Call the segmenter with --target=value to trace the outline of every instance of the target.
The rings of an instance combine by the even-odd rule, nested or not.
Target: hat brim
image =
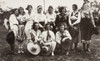
[[[38,55],[40,53],[41,49],[39,45],[37,44],[32,43],[28,43],[27,46],[28,51],[32,54],[34,55]],[[34,49],[36,50],[33,50]]]

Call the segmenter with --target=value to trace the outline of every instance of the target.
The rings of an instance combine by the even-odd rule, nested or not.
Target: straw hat
[[[27,48],[30,53],[34,55],[38,55],[39,54],[41,50],[40,46],[36,43],[31,42],[27,44]]]

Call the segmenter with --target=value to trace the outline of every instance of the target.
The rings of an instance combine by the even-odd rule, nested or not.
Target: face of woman
[[[72,9],[75,10],[76,10],[75,6],[72,6]]]
[[[50,25],[47,25],[46,28],[48,30],[52,29],[51,28]]]
[[[32,11],[32,7],[29,7],[28,10],[30,13]]]
[[[49,13],[53,13],[53,9],[51,8],[48,9]]]
[[[24,13],[24,9],[20,9],[20,13],[23,14]]]
[[[63,25],[61,26],[60,27],[60,31],[63,32],[65,28],[65,26]]]
[[[35,25],[35,29],[39,29],[39,24],[37,22]]]
[[[66,9],[62,9],[62,12],[60,13],[65,14],[66,13]]]
[[[19,14],[18,10],[14,10],[16,11],[14,12],[16,16]]]
[[[38,8],[40,9],[37,9],[38,13],[41,13],[42,12],[42,8]]]

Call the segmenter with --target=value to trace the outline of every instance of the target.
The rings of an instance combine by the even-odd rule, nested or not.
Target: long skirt
[[[78,43],[79,39],[79,23],[78,25],[73,27],[74,28],[69,28],[70,34],[71,34],[73,43]],[[75,30],[75,28],[76,28],[76,29]]]
[[[93,26],[90,18],[83,18],[82,17],[80,26],[81,32],[82,40],[88,41],[91,40],[91,36],[93,35]]]

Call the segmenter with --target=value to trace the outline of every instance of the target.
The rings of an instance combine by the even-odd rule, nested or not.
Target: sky
[[[52,5],[54,8],[58,6],[65,6],[69,9],[73,8],[72,7],[72,4],[77,4],[79,8],[82,6],[83,2],[83,0],[6,0],[0,0],[0,2],[4,2],[6,3],[1,5],[1,6],[3,9],[7,9],[7,7],[16,8],[20,7],[21,6],[25,8],[28,6],[26,5],[32,5],[33,6],[33,10],[34,8],[35,10],[38,5],[41,5],[46,8],[44,9],[47,10],[48,6]],[[92,1],[94,0],[89,0]],[[44,1],[45,1],[45,5],[44,2]]]

